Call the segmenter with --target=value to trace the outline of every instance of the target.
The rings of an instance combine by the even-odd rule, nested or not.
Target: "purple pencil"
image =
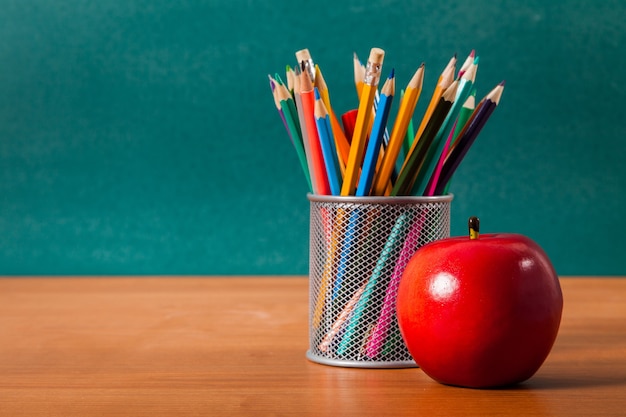
[[[478,135],[499,103],[504,87],[504,80],[494,88],[490,92],[479,104],[475,111],[475,115],[471,116],[457,141],[456,145],[450,152],[442,168],[434,193],[436,195],[442,194],[447,184],[465,156]]]

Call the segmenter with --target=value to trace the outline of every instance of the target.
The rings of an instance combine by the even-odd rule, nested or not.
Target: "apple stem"
[[[468,221],[469,235],[470,239],[473,240],[478,239],[479,235],[479,221],[478,217],[474,216],[471,216]]]

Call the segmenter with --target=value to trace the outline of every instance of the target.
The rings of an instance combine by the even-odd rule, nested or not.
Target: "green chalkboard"
[[[624,122],[626,46],[626,3],[618,0],[440,1],[377,0],[300,2],[236,0],[59,0],[0,1],[0,275],[169,274],[307,274],[309,210],[306,185],[294,151],[272,101],[267,77],[295,63],[294,51],[307,47],[323,69],[335,110],[344,111],[357,107],[352,75],[352,52],[365,59],[371,46],[385,49],[385,68],[395,68],[398,86],[404,85],[421,62],[426,63],[425,92],[415,112],[422,112],[438,75],[453,53],[464,58],[473,48],[481,58],[476,81],[479,97],[504,78],[507,86],[501,103],[453,180],[452,235],[465,234],[468,215],[479,215],[483,231],[524,233],[539,242],[562,275],[624,275],[626,184],[626,126]]]

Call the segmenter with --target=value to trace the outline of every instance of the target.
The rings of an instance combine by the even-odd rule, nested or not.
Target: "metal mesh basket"
[[[399,281],[406,264],[418,248],[429,242],[450,236],[450,206],[452,195],[432,197],[344,197],[309,195],[310,208],[309,313],[309,334],[310,346],[306,356],[312,361],[329,365],[356,367],[385,368],[412,367],[416,366],[402,339],[396,319],[395,304]]]

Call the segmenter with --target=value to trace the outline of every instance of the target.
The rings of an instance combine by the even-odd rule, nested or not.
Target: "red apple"
[[[397,317],[402,336],[413,358],[425,373],[440,383],[465,387],[482,388],[510,385],[524,381],[533,376],[543,363],[551,350],[559,329],[563,305],[562,292],[556,272],[545,252],[531,239],[519,234],[486,234],[478,236],[477,219],[473,217],[470,221],[470,237],[456,237],[435,241],[420,248],[411,259],[405,270],[398,290],[397,303]]]

